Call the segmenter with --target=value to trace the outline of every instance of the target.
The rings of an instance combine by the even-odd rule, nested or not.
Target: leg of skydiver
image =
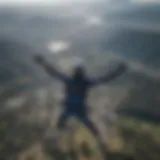
[[[96,138],[96,139],[101,150],[103,155],[104,159],[106,159],[106,147],[103,141],[103,140],[100,135],[97,128],[96,127],[93,122],[89,119],[87,115],[84,116],[84,115],[80,117],[80,119],[84,124],[92,133]]]
[[[67,144],[66,148],[67,147],[64,152],[66,153],[66,157],[68,157],[72,160],[72,159],[75,160],[77,159],[77,155],[74,149],[74,143],[73,145],[74,141],[73,141],[74,139],[74,135],[70,134],[69,133],[69,137],[67,137]],[[67,111],[65,112],[61,115],[59,120],[57,124],[57,127],[60,132],[61,132],[61,136],[63,135],[64,135],[65,132],[64,131],[66,128],[65,129],[66,125],[66,121],[67,121],[69,117],[75,115],[71,112],[73,111]],[[61,137],[59,138],[62,139]],[[69,144],[68,142],[69,139]],[[65,158],[67,159],[69,158]]]
[[[61,113],[63,114],[61,114],[59,119],[58,120],[56,127],[56,129],[54,137],[55,146],[58,147],[59,147],[61,139],[62,140],[63,139],[65,132],[66,123],[70,115],[68,114],[70,113],[65,110],[65,111]]]
[[[65,127],[67,119],[68,119],[69,115],[67,111],[64,111],[61,115],[58,121],[57,126],[58,130],[63,130]]]
[[[64,152],[63,151],[62,147],[64,147],[61,142],[64,142],[61,139],[63,138],[65,133],[64,131],[66,123],[67,120],[69,116],[68,112],[66,112],[66,109],[61,115],[59,119],[58,120],[58,124],[57,122],[56,127],[55,129],[50,131],[45,135],[44,136],[44,140],[43,142],[45,146],[45,151],[49,154],[51,154],[54,158],[59,159],[65,159],[64,157],[66,157],[66,153]],[[64,158],[57,158],[59,157],[63,157]]]

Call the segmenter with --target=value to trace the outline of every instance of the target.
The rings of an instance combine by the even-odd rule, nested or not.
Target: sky
[[[0,5],[5,4],[10,4],[8,5],[15,4],[50,4],[50,3],[54,4],[58,4],[72,2],[86,2],[95,1],[99,1],[97,0],[0,0]],[[130,0],[133,2],[159,2],[159,0]]]
[[[81,2],[85,1],[83,2],[96,1],[94,0],[0,0],[0,4],[35,4],[33,3],[37,4],[41,4],[39,3],[44,4],[51,4],[49,3],[58,4],[62,3],[75,2]]]

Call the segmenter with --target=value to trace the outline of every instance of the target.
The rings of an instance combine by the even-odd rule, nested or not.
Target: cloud
[[[101,26],[103,23],[103,21],[101,17],[97,16],[93,16],[95,15],[87,17],[86,21],[87,25],[96,26]]]
[[[49,51],[53,54],[57,54],[63,51],[65,51],[69,49],[71,45],[72,44],[70,44],[67,42],[59,40],[60,41],[54,41],[49,43],[48,47]]]

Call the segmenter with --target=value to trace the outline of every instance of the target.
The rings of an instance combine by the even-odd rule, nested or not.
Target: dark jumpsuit
[[[73,116],[77,118],[83,122],[86,126],[89,126],[91,122],[90,121],[88,117],[87,107],[86,103],[87,93],[91,85],[91,83],[86,79],[80,79],[72,78],[74,79],[69,79],[66,81],[65,82],[65,90],[66,94],[64,106],[65,106],[64,110],[59,120],[58,127],[62,127],[64,126],[67,119],[71,116]]]

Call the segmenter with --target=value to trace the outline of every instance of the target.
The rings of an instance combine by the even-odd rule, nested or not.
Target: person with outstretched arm
[[[64,129],[67,121],[69,117],[73,116],[77,118],[82,122],[83,122],[86,127],[90,130],[97,139],[100,147],[104,152],[105,148],[103,142],[103,141],[100,137],[100,136],[96,127],[89,118],[88,113],[86,99],[87,101],[87,94],[90,88],[94,87],[94,86],[109,82],[115,79],[120,76],[125,72],[127,67],[124,63],[119,64],[119,67],[113,71],[108,73],[105,75],[101,77],[93,79],[86,76],[85,68],[81,65],[78,65],[73,68],[73,75],[70,77],[66,75],[63,74],[57,70],[42,57],[44,56],[36,56],[34,59],[37,63],[43,67],[49,75],[56,78],[65,84],[65,97],[64,110],[61,115],[58,121],[57,126],[58,129]]]

